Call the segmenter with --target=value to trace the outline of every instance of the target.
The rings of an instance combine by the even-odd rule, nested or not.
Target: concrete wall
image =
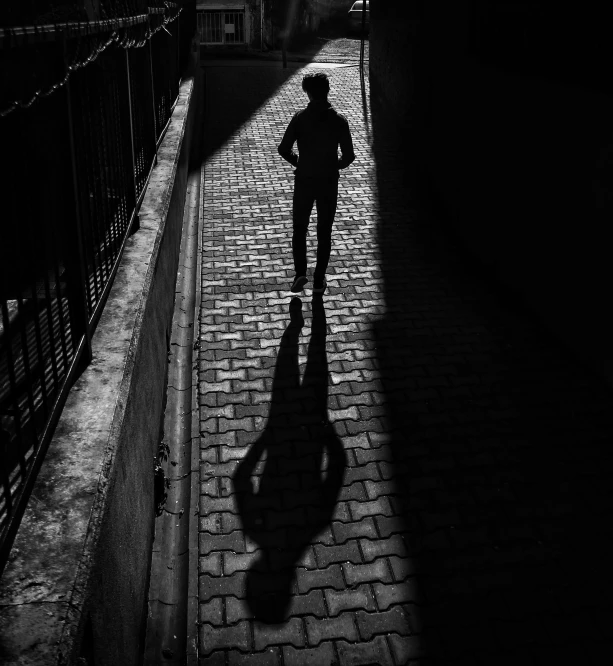
[[[158,154],[158,159],[141,209],[140,228],[129,240],[108,301],[93,340],[94,359],[73,387],[43,465],[0,585],[0,662],[4,664],[74,664],[80,656],[90,665],[137,666],[144,628],[149,566],[154,523],[153,467],[159,441],[167,368],[167,357],[191,142],[200,111],[197,103],[201,86],[199,73],[183,81],[171,122]]]
[[[441,213],[468,250],[486,266],[492,275],[513,289],[557,336],[608,380],[613,382],[613,325],[608,314],[613,271],[607,239],[613,212],[613,93],[595,82],[590,70],[565,63],[557,68],[530,63],[506,62],[477,55],[471,45],[475,17],[466,11],[471,3],[438,3],[427,5],[439,10],[393,13],[385,8],[371,11],[370,67],[373,98],[383,105],[399,129],[399,136],[419,183],[426,184]],[[554,50],[554,44],[543,43],[541,51]]]
[[[261,47],[262,32],[261,27],[261,14],[260,16],[262,0],[247,0],[245,5],[246,9],[245,18],[245,23],[246,33],[245,38],[249,48],[259,50]]]

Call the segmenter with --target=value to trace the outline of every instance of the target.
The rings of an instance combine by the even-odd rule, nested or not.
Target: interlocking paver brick
[[[293,595],[289,609],[288,614],[292,616],[309,615],[317,617],[325,617],[327,613],[323,591],[314,589],[306,594],[297,594]]]
[[[362,559],[359,549],[357,541],[353,540],[338,546],[332,546],[316,545],[314,549],[318,567],[326,567],[330,564],[350,561],[354,563],[361,563]]]
[[[217,651],[209,655],[205,656],[201,655],[198,661],[198,666],[226,666],[226,653],[223,651]]]
[[[412,522],[402,516],[397,515],[397,516],[388,517],[384,516],[375,516],[374,519],[379,533],[383,538],[388,537],[394,534],[405,532]]]
[[[205,603],[200,603],[199,613],[200,621],[208,623],[214,626],[221,626],[224,624],[223,615],[223,599],[216,597]]]
[[[370,641],[351,644],[344,641],[337,641],[336,645],[341,663],[356,666],[371,666],[375,664],[378,666],[392,666],[393,662],[389,647],[384,637],[378,636]]]
[[[298,650],[290,646],[283,646],[283,660],[284,666],[336,666],[338,663],[333,643],[329,642],[320,644],[317,648],[310,648]]]
[[[413,559],[407,557],[407,558],[393,556],[388,558],[396,581],[402,581],[409,577],[416,574],[416,566]]]
[[[354,641],[358,640],[358,636],[354,619],[352,613],[342,613],[337,617],[320,619],[311,617],[305,618],[305,624],[309,646],[316,646],[323,641],[338,639],[343,638],[349,641]]]
[[[344,485],[341,489],[339,495],[339,500],[344,501],[353,500],[364,501],[368,500],[364,486],[361,482],[356,482],[349,485]]]
[[[213,576],[220,576],[222,572],[221,563],[221,554],[218,552],[213,552],[208,555],[199,557],[199,573],[207,573]]]
[[[245,597],[245,576],[241,573],[236,573],[231,576],[212,577],[206,574],[199,576],[199,597],[202,602],[206,602],[213,597],[218,596],[233,595],[237,597]]]
[[[292,645],[298,648],[304,646],[305,642],[305,636],[302,621],[296,618],[294,618],[282,625],[268,625],[258,622],[254,623],[254,641],[256,650],[262,650],[273,645]]]
[[[279,648],[273,647],[260,652],[255,652],[252,654],[244,654],[234,650],[227,652],[228,666],[280,666],[281,662],[281,652]]]
[[[409,635],[411,631],[409,616],[401,607],[395,607],[389,610],[371,613],[360,611],[356,613],[356,619],[360,635],[363,640],[370,640],[373,636],[381,634],[387,634],[394,632],[400,635]]]
[[[423,656],[422,639],[420,635],[407,636],[403,636],[392,634],[389,638],[392,653],[396,664],[419,664],[419,659]]]
[[[346,470],[344,480],[346,484],[352,483],[356,481],[363,481],[365,480],[376,481],[380,479],[380,474],[376,463],[368,463],[367,465],[351,468]]]
[[[387,481],[381,481],[365,480],[364,484],[368,498],[368,499],[373,500],[377,499],[382,496],[394,495],[395,494],[400,494],[401,490],[397,481],[395,479]]]
[[[237,571],[246,571],[251,563],[260,555],[260,550],[247,553],[224,552],[222,553],[223,559],[223,571],[224,575],[231,575]]]
[[[251,636],[248,622],[244,621],[229,627],[214,627],[204,622],[200,628],[200,644],[202,654],[206,655],[216,650],[222,649],[237,648],[246,652],[251,649]]]
[[[218,534],[223,531],[222,524],[222,514],[218,513],[211,513],[205,516],[201,516],[199,519],[199,530],[202,532],[207,532],[211,534]]]
[[[254,616],[249,606],[245,600],[234,596],[226,596],[224,599],[225,603],[226,621],[228,625],[232,625],[242,620],[249,620]]]
[[[345,585],[340,565],[333,564],[325,568],[310,570],[299,568],[297,570],[297,584],[299,592],[303,594],[314,588],[324,588],[331,587],[340,590],[344,589]]]
[[[406,603],[423,604],[423,598],[419,591],[419,585],[411,578],[400,583],[384,584],[386,583],[375,583],[373,587],[378,606],[380,610],[385,610],[395,604]]]
[[[229,534],[210,534],[206,532],[200,533],[199,537],[200,549],[200,553],[204,555],[214,552],[231,550],[230,551],[244,552],[245,548],[243,535],[240,531],[236,531]],[[208,498],[209,501],[216,501]]]
[[[366,562],[370,562],[380,557],[387,555],[394,555],[407,556],[408,554],[405,541],[402,535],[395,535],[385,539],[379,539],[375,540],[363,539],[360,540],[360,547]]]
[[[370,444],[366,433],[362,433],[354,436],[350,436],[343,438],[343,443],[344,447],[349,448],[355,448],[368,449],[370,448]],[[339,396],[338,399],[340,404],[342,404],[342,401],[346,399],[349,400],[353,398],[359,399],[359,396]]]
[[[332,530],[336,544],[342,544],[351,539],[355,539],[361,537],[366,537],[372,539],[378,538],[378,536],[373,518],[368,517],[361,520],[352,522],[332,522]]]
[[[353,586],[361,583],[372,582],[391,582],[392,578],[390,572],[386,559],[381,558],[369,564],[356,565],[348,563],[342,565],[343,572],[348,585]]]
[[[352,516],[354,520],[359,520],[364,517],[382,515],[391,516],[394,512],[390,503],[388,497],[381,497],[376,500],[372,500],[365,502],[358,502],[352,501],[348,503]]]
[[[374,597],[368,585],[363,585],[356,588],[338,591],[327,588],[324,592],[326,600],[331,616],[337,615],[344,610],[356,610],[360,609],[375,610]]]

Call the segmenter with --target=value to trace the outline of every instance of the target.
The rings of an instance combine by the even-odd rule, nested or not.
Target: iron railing
[[[2,209],[0,225],[0,573],[6,563],[19,524],[69,390],[78,373],[91,359],[91,338],[109,292],[128,236],[138,228],[138,212],[159,145],[173,109],[195,30],[195,3],[180,4],[165,2],[149,8],[139,0],[101,2],[106,9],[104,19],[96,22],[70,21],[0,29],[0,129],[3,139],[3,174],[0,182]]]

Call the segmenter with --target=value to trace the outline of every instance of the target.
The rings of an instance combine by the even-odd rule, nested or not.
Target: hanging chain
[[[145,35],[141,40],[128,37],[128,26],[122,29],[123,37],[118,30],[114,30],[106,41],[101,45],[97,46],[91,54],[83,61],[78,61],[82,39],[82,35],[78,35],[76,53],[72,62],[67,66],[65,76],[46,90],[40,89],[36,91],[28,101],[18,100],[13,101],[10,105],[0,111],[0,118],[5,117],[17,109],[29,109],[37,100],[48,97],[66,84],[72,73],[92,63],[113,43],[122,48],[127,49],[144,47],[153,36],[162,29],[167,31],[166,26],[178,18],[183,9],[174,3],[165,2],[166,10],[177,7],[178,11],[173,16],[165,15],[161,24],[152,30],[149,17],[147,21]]]

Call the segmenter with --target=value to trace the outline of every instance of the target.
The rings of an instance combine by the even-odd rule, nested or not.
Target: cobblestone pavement
[[[352,63],[359,62],[360,48],[360,39],[346,37],[348,38],[327,39],[321,38],[317,40],[317,46],[320,47],[313,59],[316,62],[339,62]],[[364,46],[364,55],[366,61],[369,57],[369,42],[366,38]]]
[[[211,66],[206,69],[208,156],[204,165],[203,266],[198,360],[200,370],[201,472],[199,588],[200,592],[200,665],[271,664],[324,666],[430,664],[605,664],[611,660],[611,566],[611,391],[575,363],[517,303],[487,283],[427,213],[413,204],[404,161],[378,109],[366,110],[358,67],[329,68],[332,103],[349,118],[358,159],[342,175],[327,293],[317,300],[309,283],[298,299],[288,293],[293,273],[290,247],[292,170],[275,151],[291,115],[306,103],[300,85],[304,70]]]

